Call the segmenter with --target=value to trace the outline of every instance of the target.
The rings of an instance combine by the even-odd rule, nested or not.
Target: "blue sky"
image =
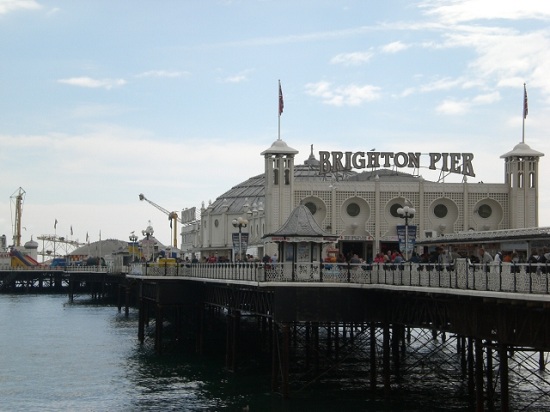
[[[142,232],[150,220],[160,241],[170,245],[170,230],[166,215],[138,199],[140,192],[166,209],[177,211],[212,201],[229,188],[264,170],[261,154],[277,138],[278,80],[282,83],[285,107],[281,120],[281,138],[298,151],[298,164],[308,157],[312,143],[316,155],[323,150],[358,151],[473,152],[476,177],[467,181],[504,182],[504,165],[500,157],[522,140],[523,82],[527,83],[529,110],[525,127],[525,143],[547,155],[541,159],[540,226],[550,226],[550,190],[547,178],[550,172],[550,3],[541,1],[451,0],[432,1],[298,0],[150,1],[0,0],[0,232],[12,240],[12,213],[10,197],[21,186],[26,193],[23,209],[23,242],[44,234],[56,233],[84,241],[88,232],[91,242],[101,237],[127,240],[130,231]],[[436,180],[439,174],[422,170],[424,178]],[[445,181],[460,181],[460,176],[450,176]]]

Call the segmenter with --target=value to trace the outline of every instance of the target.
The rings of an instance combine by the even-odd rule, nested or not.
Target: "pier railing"
[[[129,274],[145,276],[178,276],[194,278],[256,282],[309,282],[370,284],[437,288],[550,295],[550,264],[513,264],[509,263],[493,264],[471,264],[465,259],[457,259],[454,263],[445,265],[412,263],[387,264],[309,263],[278,263],[274,265],[255,262],[249,263],[206,263],[171,265],[164,266],[139,264],[129,267]]]

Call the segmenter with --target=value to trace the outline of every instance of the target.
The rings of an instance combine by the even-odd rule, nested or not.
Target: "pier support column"
[[[69,302],[72,303],[74,302],[74,281],[71,276],[70,278],[69,276]]]
[[[383,327],[383,371],[384,393],[385,397],[389,397],[391,389],[390,382],[391,384],[390,371],[390,333],[389,324],[386,322],[384,322]]]
[[[401,325],[392,324],[392,328],[391,339],[391,344],[393,364],[394,373],[397,379],[399,379],[400,373],[400,350],[399,342],[401,334]]]
[[[501,396],[501,412],[509,412],[509,381],[508,358],[508,349],[507,345],[503,344],[499,344],[498,350],[499,356],[499,372],[500,376]]]
[[[240,311],[231,310],[228,316],[227,323],[226,350],[226,368],[231,371],[234,372],[236,368],[237,355],[238,341],[238,336],[240,325]]]
[[[145,333],[146,309],[146,304],[143,298],[139,298],[139,309],[138,330],[138,338],[141,344],[144,342]]]
[[[491,412],[494,411],[494,391],[492,381],[493,383],[493,350],[491,341],[486,341],[487,352],[486,359],[486,388],[487,406],[487,410]]]
[[[163,309],[161,305],[157,303],[156,310],[155,333],[155,349],[158,355],[162,354],[163,327]]]
[[[369,327],[370,331],[370,386],[371,392],[375,392],[376,388],[377,378],[377,372],[376,349],[376,326],[374,322],[371,322]]]
[[[474,365],[474,359],[473,338],[468,336],[467,341],[467,368],[468,372],[467,376],[468,382],[468,389],[470,404],[473,408],[474,404],[475,394],[475,388]]]
[[[287,323],[280,325],[274,322],[274,325],[272,359],[272,390],[275,391],[280,388],[281,394],[284,398],[289,398],[289,371],[290,349],[290,329]],[[279,379],[278,379],[280,375],[280,385],[278,385]]]
[[[484,366],[482,341],[479,337],[475,341],[475,375],[476,397],[476,411],[480,412],[484,412],[484,384],[483,379],[484,374],[483,367]]]
[[[289,372],[290,350],[290,329],[288,323],[284,323],[282,326],[282,349],[281,347],[282,359],[281,358],[282,365],[281,370],[282,380],[281,384],[282,394],[284,398],[289,398]]]

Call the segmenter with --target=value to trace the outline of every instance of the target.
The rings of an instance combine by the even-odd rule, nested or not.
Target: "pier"
[[[542,400],[550,395],[550,383],[546,371],[550,349],[550,269],[545,265],[473,265],[459,258],[452,267],[408,263],[397,265],[335,264],[331,265],[280,263],[274,266],[252,263],[183,264],[172,266],[142,265],[120,268],[89,267],[76,270],[4,271],[0,272],[0,291],[5,292],[39,293],[45,291],[67,293],[71,302],[77,296],[89,295],[94,299],[110,296],[118,300],[119,311],[136,305],[139,311],[137,337],[142,342],[151,339],[157,354],[169,353],[175,346],[206,355],[223,352],[225,369],[237,372],[255,358],[271,369],[271,389],[286,398],[326,376],[368,383],[364,388],[366,394],[389,397],[403,384],[411,385],[425,373],[440,374],[445,383],[467,388],[472,409],[509,411],[514,392],[523,384],[535,386]],[[518,370],[529,371],[528,382]]]
[[[323,375],[350,369],[341,367],[350,359],[362,366],[362,374],[369,373],[369,390],[389,396],[412,368],[427,368],[442,351],[449,360],[453,358],[460,367],[456,374],[466,384],[475,410],[510,410],[510,387],[515,385],[514,368],[532,363],[539,372],[545,371],[550,350],[550,300],[548,267],[541,265],[469,265],[466,260],[458,260],[452,268],[418,264],[386,265],[344,265],[323,267],[319,265],[279,264],[273,268],[256,263],[183,265],[178,267],[141,267],[142,273],[126,276],[139,284],[139,338],[143,343],[149,323],[154,321],[154,345],[159,354],[167,344],[163,329],[170,325],[172,339],[176,341],[192,340],[196,351],[203,352],[206,342],[224,335],[225,368],[236,371],[251,353],[262,354],[271,360],[272,389],[286,397]],[[550,388],[547,377],[534,374],[542,395],[548,397]]]

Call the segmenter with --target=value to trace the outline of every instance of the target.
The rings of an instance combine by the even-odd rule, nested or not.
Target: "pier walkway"
[[[326,361],[329,355],[357,346],[349,342],[358,331],[365,337],[363,351],[369,354],[363,359],[371,374],[371,390],[381,384],[388,395],[402,372],[400,365],[410,344],[410,330],[424,330],[443,340],[455,339],[457,356],[463,358],[470,392],[476,408],[481,411],[486,403],[493,409],[496,402],[504,410],[509,410],[510,363],[519,351],[538,354],[538,369],[545,370],[550,349],[550,267],[543,264],[472,265],[465,259],[458,259],[450,266],[406,263],[394,265],[278,263],[274,266],[252,263],[187,264],[174,266],[139,265],[130,267],[127,279],[137,284],[140,315],[138,338],[143,341],[150,318],[155,320],[155,347],[160,354],[164,346],[163,328],[167,320],[175,324],[179,340],[182,330],[191,331],[198,351],[202,350],[218,315],[225,323],[226,368],[235,370],[251,347],[242,343],[243,336],[257,333],[256,343],[272,354],[272,387],[286,396],[290,394],[293,371],[299,364],[307,369]],[[543,397],[550,396],[550,383],[544,378],[540,388]],[[252,324],[242,320],[256,319],[251,331],[243,331]],[[329,362],[325,371],[335,366]]]
[[[194,349],[201,353],[207,351],[206,342],[217,341],[225,349],[225,365],[228,370],[236,370],[252,352],[268,353],[271,360],[272,388],[287,397],[296,389],[297,376],[311,382],[341,366],[344,359],[353,359],[365,369],[360,373],[370,378],[370,392],[381,388],[388,397],[415,365],[428,365],[435,356],[434,344],[450,358],[448,349],[451,344],[475,410],[491,409],[510,410],[510,394],[520,378],[513,372],[533,362],[535,366],[528,384],[537,386],[541,399],[550,399],[550,381],[545,374],[550,348],[550,266],[529,264],[472,265],[465,259],[457,259],[453,265],[444,267],[433,264],[321,264],[279,263],[272,265],[257,263],[182,264],[176,265],[137,264],[129,267],[85,267],[38,271],[10,270],[0,272],[0,290],[8,291],[11,286],[33,290],[40,281],[69,291],[70,300],[76,294],[117,294],[127,308],[133,304],[139,308],[138,339],[143,342],[149,334],[148,324],[154,322],[154,348],[161,354],[168,343],[192,340]],[[415,337],[430,335],[432,340],[419,344]]]

